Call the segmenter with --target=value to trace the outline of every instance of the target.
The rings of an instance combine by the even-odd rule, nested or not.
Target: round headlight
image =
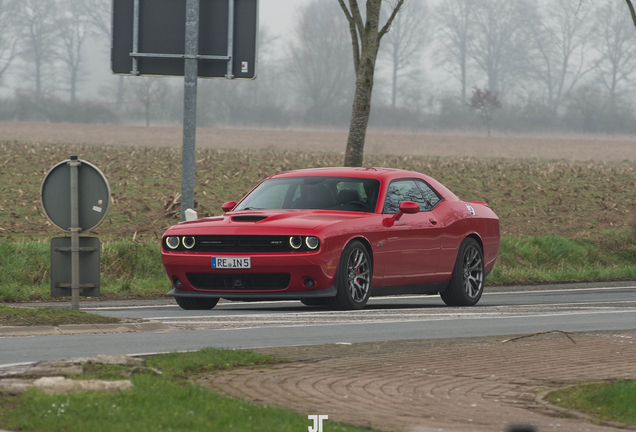
[[[292,236],[294,237],[290,237],[289,242],[290,246],[294,249],[300,249],[302,245],[302,238],[298,236]]]
[[[179,245],[180,241],[178,237],[167,237],[166,240],[166,245],[171,249],[176,249]]]
[[[191,249],[194,247],[195,243],[195,238],[191,236],[184,236],[182,239],[183,246],[187,249]]]
[[[314,250],[319,246],[319,240],[317,237],[309,236],[311,237],[307,237],[305,241],[306,244],[309,249]]]

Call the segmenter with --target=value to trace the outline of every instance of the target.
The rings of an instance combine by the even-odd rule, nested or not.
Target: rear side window
[[[407,201],[411,201],[417,203],[420,207],[420,211],[430,211],[440,200],[439,196],[424,182],[419,180],[404,179],[391,182],[388,189],[384,204],[383,213],[398,213],[400,202]]]
[[[415,182],[420,189],[422,193],[424,200],[424,208],[420,203],[421,211],[427,211],[432,209],[442,200],[433,189],[426,183],[417,179]]]

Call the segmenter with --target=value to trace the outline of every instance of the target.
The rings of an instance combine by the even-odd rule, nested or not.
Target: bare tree
[[[84,15],[91,24],[96,33],[102,35],[110,44],[111,36],[111,2],[107,0],[74,0],[79,1],[80,6]],[[125,91],[125,77],[119,75],[115,92],[115,108],[118,112],[122,107],[124,101]]]
[[[492,116],[494,109],[501,109],[501,104],[498,98],[498,94],[487,89],[481,90],[480,88],[474,87],[473,93],[468,105],[469,108],[474,111],[478,110],[487,126],[488,137],[491,137],[491,123],[493,119]]]
[[[511,82],[519,77],[524,68],[523,61],[528,49],[527,42],[524,36],[524,28],[528,15],[533,15],[531,2],[524,0],[479,0],[470,3],[474,3],[472,14],[474,19],[475,30],[469,42],[469,55],[480,69],[484,72],[487,78],[487,87],[492,91],[503,93]]]
[[[16,55],[17,51],[16,48],[18,40],[17,29],[14,22],[18,3],[14,0],[0,0],[0,80],[11,64]]]
[[[596,68],[600,80],[608,90],[610,101],[610,109],[616,109],[616,100],[620,85],[631,78],[634,74],[634,69],[636,65],[636,36],[629,15],[625,14],[619,6],[618,0],[608,0],[596,10],[597,20],[594,33],[594,39],[595,47],[599,54],[599,58],[596,64]]]
[[[51,66],[54,58],[56,40],[54,36],[56,29],[54,21],[56,10],[55,0],[20,0],[16,18],[23,30],[21,34],[22,48],[20,55],[23,57],[32,73],[32,76],[35,86],[34,92],[37,100],[41,97],[43,90],[43,69],[47,66]],[[50,72],[50,76],[54,75]]]
[[[429,24],[428,9],[426,0],[412,0],[405,4],[404,11],[396,16],[385,38],[385,43],[380,51],[381,56],[388,60],[391,68],[391,104],[395,109],[398,93],[398,80],[414,63],[419,61],[420,57],[428,42]]]
[[[555,116],[563,103],[563,99],[591,69],[586,61],[587,42],[590,38],[591,27],[590,22],[590,9],[581,7],[570,0],[544,0],[542,11],[533,18],[528,16],[528,31],[532,44],[527,64],[531,74],[545,90],[545,102]]]
[[[361,166],[363,161],[365,137],[370,113],[376,63],[378,52],[382,38],[389,30],[395,18],[404,4],[405,0],[398,0],[390,6],[391,12],[384,26],[380,27],[380,20],[382,0],[366,0],[366,15],[364,20],[357,0],[348,0],[349,5],[345,5],[345,0],[338,1],[349,23],[353,53],[353,60],[356,77],[355,89],[350,128],[344,162],[345,166]]]
[[[164,99],[168,92],[168,85],[165,78],[161,77],[138,77],[132,83],[131,87],[136,99],[144,110],[146,127],[150,125],[150,112],[153,107]]]
[[[95,28],[97,32],[105,36],[110,40],[111,34],[111,23],[110,19],[111,11],[111,2],[107,0],[74,0],[73,2],[80,8],[87,19]]]
[[[435,10],[435,19],[438,24],[438,30],[437,41],[440,48],[434,53],[440,62],[460,83],[461,105],[465,108],[467,100],[467,87],[469,55],[468,51],[473,29],[472,12],[472,0],[448,0],[438,5]]]
[[[350,100],[350,90],[354,75],[350,64],[347,60],[350,50],[347,40],[347,28],[337,4],[320,0],[314,0],[300,9],[298,16],[298,22],[294,31],[295,40],[289,50],[289,59],[288,70],[294,82],[301,97],[307,101],[309,105],[308,115],[318,121],[335,107]]]
[[[77,1],[71,0],[64,0],[61,4],[64,8],[60,12],[56,20],[56,25],[58,29],[58,34],[61,46],[60,50],[56,52],[56,56],[64,65],[67,70],[70,96],[70,100],[73,104],[76,99],[76,94],[78,82],[81,74],[81,68],[83,49],[84,43],[90,34],[88,17],[83,13],[83,9]]]

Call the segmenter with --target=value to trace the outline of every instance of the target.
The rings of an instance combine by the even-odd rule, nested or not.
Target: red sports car
[[[180,223],[168,229],[162,238],[162,261],[174,289],[168,293],[184,309],[212,309],[221,298],[233,300],[299,300],[306,305],[326,305],[344,310],[364,308],[370,296],[406,294],[439,294],[446,304],[452,306],[471,306],[478,302],[483,292],[485,278],[493,268],[500,248],[499,219],[484,202],[462,201],[436,180],[416,172],[383,168],[322,168],[279,173],[263,180],[237,204],[234,200],[223,205],[224,215]]]

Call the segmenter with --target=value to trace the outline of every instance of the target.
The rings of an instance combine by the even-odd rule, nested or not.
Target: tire
[[[214,308],[218,302],[220,298],[204,298],[182,297],[175,297],[176,302],[182,309],[187,310],[210,310]]]
[[[368,250],[360,241],[354,240],[346,246],[341,256],[336,277],[336,282],[338,290],[336,296],[331,299],[331,305],[335,308],[341,310],[356,310],[363,309],[367,303],[370,294],[372,278],[372,263]]]
[[[462,243],[459,250],[451,280],[447,289],[439,294],[447,306],[473,306],[478,303],[483,293],[485,274],[483,252],[481,248],[475,239],[468,237]]]
[[[300,299],[301,303],[307,306],[328,306],[330,303],[331,298],[307,298],[305,299]]]

